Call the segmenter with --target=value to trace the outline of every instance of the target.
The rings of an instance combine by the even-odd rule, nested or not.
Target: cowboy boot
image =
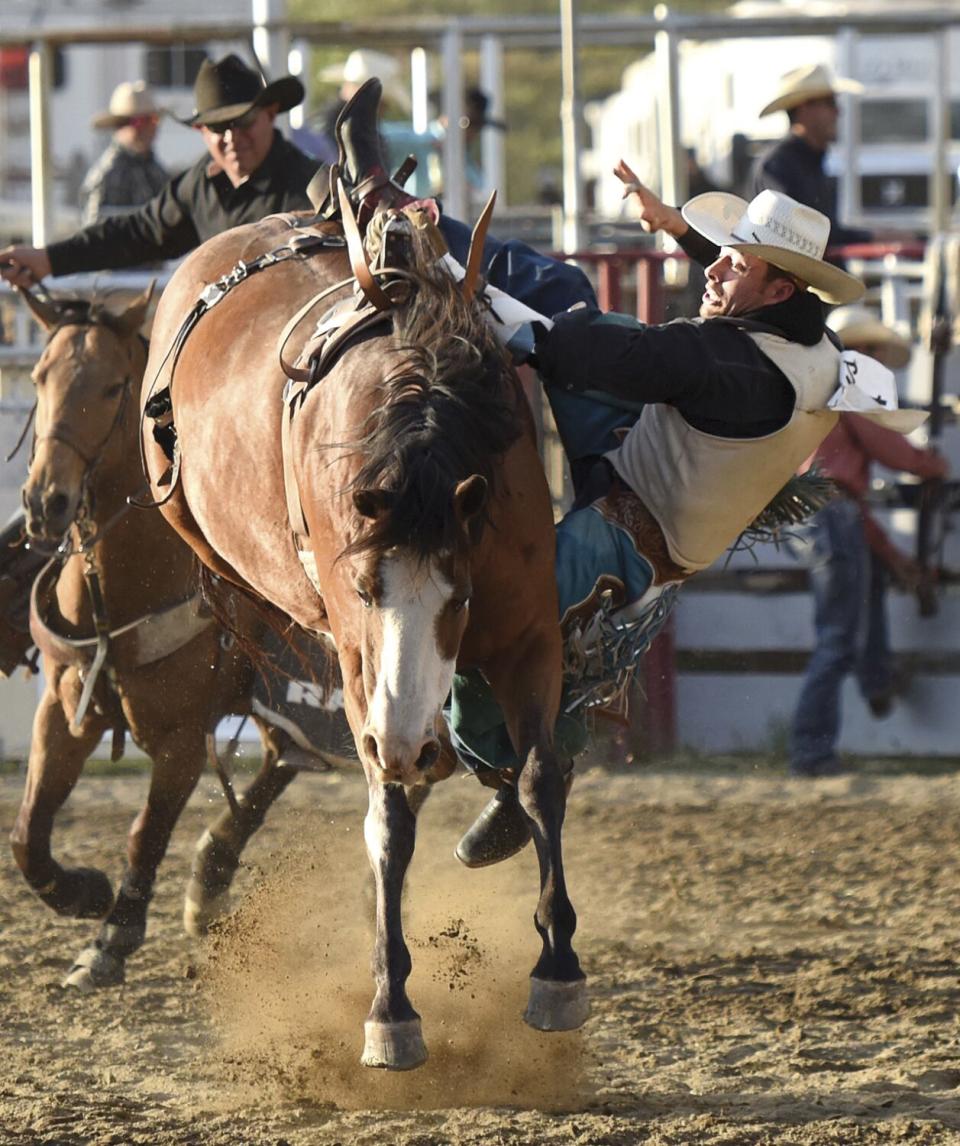
[[[342,109],[336,121],[335,134],[339,149],[338,169],[350,201],[357,209],[361,230],[377,207],[400,209],[416,200],[391,179],[385,167],[378,124],[382,89],[382,83],[374,77],[364,83]],[[339,209],[332,191],[323,181],[329,182],[329,169],[321,169],[308,186],[308,195],[315,204],[323,196],[317,213],[325,218],[335,218]],[[402,169],[408,178],[413,169],[405,163]]]
[[[521,807],[516,786],[512,784],[502,784],[460,840],[455,850],[456,857],[468,868],[478,868],[502,862],[521,851],[532,838],[529,822]],[[560,760],[567,796],[572,786],[573,759],[568,758]]]

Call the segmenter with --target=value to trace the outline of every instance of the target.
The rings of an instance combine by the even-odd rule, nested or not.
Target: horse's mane
[[[408,244],[409,291],[393,312],[396,365],[385,377],[359,447],[364,459],[347,492],[377,488],[390,494],[389,512],[380,513],[348,547],[345,553],[383,552],[398,545],[422,558],[453,547],[457,531],[452,494],[456,483],[476,473],[485,478],[491,490],[496,487],[497,463],[523,431],[523,413],[518,407],[519,388],[507,359],[484,316],[482,303],[465,300],[460,286],[437,258],[435,248],[421,231],[410,226]]]

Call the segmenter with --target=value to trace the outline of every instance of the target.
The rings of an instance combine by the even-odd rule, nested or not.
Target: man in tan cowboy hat
[[[207,148],[207,156],[173,178],[144,205],[128,214],[104,219],[44,248],[17,246],[0,250],[0,275],[18,285],[29,286],[50,274],[57,275],[136,266],[182,256],[207,239],[231,227],[255,221],[275,212],[310,209],[306,188],[318,165],[286,140],[275,127],[276,116],[303,101],[304,87],[293,75],[269,83],[234,54],[215,62],[204,61],[194,82],[194,113],[183,122],[199,131]]]
[[[811,559],[810,578],[814,604],[814,642],[794,716],[790,738],[790,771],[793,776],[811,778],[836,774],[844,769],[836,753],[841,724],[842,687],[847,674],[854,673],[862,696],[875,717],[885,717],[892,709],[898,685],[895,663],[889,645],[886,612],[886,590],[890,580],[915,591],[921,584],[921,570],[915,561],[896,547],[870,512],[866,499],[874,463],[926,479],[944,478],[948,464],[935,450],[917,448],[894,430],[854,413],[845,413],[817,450],[810,463],[835,482],[841,493],[820,510],[805,529],[804,551]],[[827,323],[846,347],[874,358],[893,370],[908,365],[911,344],[864,306],[846,306],[832,312]]]
[[[382,52],[366,48],[352,50],[342,63],[324,68],[320,73],[320,80],[328,82],[334,82],[339,85],[338,92],[340,99],[345,102],[350,100],[365,82],[376,76],[382,84],[384,97],[406,111],[410,110],[411,100],[409,91],[402,82],[400,64],[395,57]]]
[[[781,191],[826,215],[831,221],[830,245],[871,241],[872,232],[839,224],[836,217],[836,190],[823,168],[828,147],[836,140],[839,116],[838,93],[861,93],[863,85],[848,79],[833,78],[824,66],[817,64],[796,68],[782,77],[772,98],[759,113],[761,117],[785,110],[789,121],[789,133],[758,158],[751,177],[752,195],[766,189]]]
[[[92,127],[113,129],[112,141],[87,173],[80,188],[81,220],[85,225],[114,213],[127,211],[146,202],[161,190],[170,175],[154,154],[153,147],[161,117],[167,112],[155,103],[153,95],[144,81],[119,83],[112,94],[108,109],[93,118]]]
[[[372,79],[378,81],[382,90],[382,98],[408,114],[412,103],[409,88],[403,81],[399,59],[386,53],[367,48],[359,48],[354,50],[340,63],[323,68],[319,74],[320,82],[337,84],[337,92],[314,118],[310,126],[295,134],[295,138],[302,139],[304,147],[328,165],[337,162],[339,149],[336,127],[344,108]]]
[[[616,172],[639,203],[645,228],[669,231],[707,270],[698,317],[654,325],[584,307],[534,324],[533,360],[544,383],[563,444],[580,473],[578,502],[557,529],[557,575],[563,625],[588,626],[604,591],[620,616],[633,615],[652,633],[663,623],[680,583],[716,560],[753,522],[834,427],[842,409],[855,409],[906,432],[924,419],[923,413],[898,410],[893,375],[877,363],[845,356],[826,328],[822,302],[853,304],[864,292],[860,281],[823,259],[831,224],[823,214],[777,191],[764,190],[750,202],[722,192],[701,193],[679,211],[660,202],[622,162]],[[508,774],[477,770],[487,784],[502,778],[499,790],[458,845],[457,856],[469,866],[485,866],[516,852],[531,833]],[[491,759],[486,746],[503,743],[494,726],[476,731],[465,726],[455,729],[460,745],[480,760],[502,769],[506,758]]]

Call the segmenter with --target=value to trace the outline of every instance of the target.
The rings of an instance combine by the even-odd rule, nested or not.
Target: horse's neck
[[[112,449],[93,473],[90,481],[94,525],[104,533],[94,546],[94,560],[111,626],[115,627],[189,597],[197,588],[196,560],[192,552],[174,533],[155,509],[138,509],[127,504],[128,496],[144,494],[136,434],[135,404],[115,431],[122,440],[123,450]],[[75,542],[80,540],[76,525],[71,532]]]

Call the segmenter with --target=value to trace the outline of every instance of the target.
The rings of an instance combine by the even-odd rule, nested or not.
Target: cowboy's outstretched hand
[[[623,198],[633,197],[633,201],[639,210],[639,217],[643,230],[650,234],[663,231],[677,239],[688,231],[688,226],[677,208],[666,205],[656,194],[640,182],[632,169],[622,158],[613,169],[614,174],[624,183]]]
[[[0,250],[0,277],[15,286],[26,288],[32,287],[52,271],[46,249],[26,246],[9,246]]]

